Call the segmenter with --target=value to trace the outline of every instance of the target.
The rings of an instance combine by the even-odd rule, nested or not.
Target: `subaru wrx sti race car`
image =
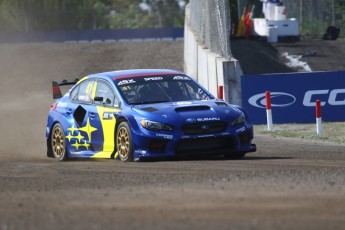
[[[246,152],[256,152],[256,146],[251,143],[253,138],[253,127],[246,113],[240,107],[229,104],[222,100],[217,99],[200,85],[182,72],[160,69],[142,69],[107,72],[89,75],[75,82],[53,82],[53,94],[56,101],[52,105],[49,112],[46,130],[47,150],[47,156],[56,158],[60,161],[78,157],[83,158],[118,158],[122,161],[142,160],[148,158],[199,155],[222,155],[232,158],[242,158]],[[59,85],[75,84],[63,97]]]

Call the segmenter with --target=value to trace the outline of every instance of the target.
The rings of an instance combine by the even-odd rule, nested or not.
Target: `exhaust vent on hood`
[[[228,104],[224,102],[214,102],[219,106],[228,106]]]
[[[197,111],[210,110],[210,107],[209,106],[205,106],[201,105],[199,106],[191,106],[179,107],[175,109],[176,112],[191,111]]]
[[[146,108],[141,108],[141,110],[149,112],[153,112],[158,111],[158,109],[153,107],[144,107]]]

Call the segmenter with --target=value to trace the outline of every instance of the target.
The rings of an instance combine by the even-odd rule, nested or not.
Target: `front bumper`
[[[155,158],[181,156],[193,156],[216,155],[225,155],[241,153],[256,152],[256,145],[251,143],[253,136],[253,128],[247,128],[235,133],[227,132],[203,135],[173,135],[169,134],[149,132],[144,135],[142,134],[133,134],[133,149],[134,159],[138,160],[148,158]]]

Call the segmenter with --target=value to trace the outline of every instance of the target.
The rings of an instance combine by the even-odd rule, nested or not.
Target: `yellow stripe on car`
[[[97,106],[97,111],[101,122],[103,133],[103,139],[104,137],[103,146],[103,151],[97,153],[92,156],[94,158],[110,158],[113,153],[115,149],[115,131],[116,119],[114,115],[115,112],[119,112],[119,109],[109,108],[104,107],[100,106]]]

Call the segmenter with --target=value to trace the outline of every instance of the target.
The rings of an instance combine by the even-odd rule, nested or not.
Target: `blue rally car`
[[[229,158],[241,158],[248,152],[256,152],[256,146],[251,143],[253,138],[253,126],[245,112],[239,107],[215,98],[199,84],[183,73],[174,70],[156,69],[139,69],[108,72],[89,75],[78,81],[70,82],[64,81],[60,83],[53,82],[53,94],[56,101],[52,105],[49,112],[46,130],[47,150],[47,156],[55,158],[60,161],[78,157],[85,158],[118,158],[122,161],[142,160],[148,158],[199,155],[223,155]],[[75,84],[66,94],[62,97],[59,85]]]

